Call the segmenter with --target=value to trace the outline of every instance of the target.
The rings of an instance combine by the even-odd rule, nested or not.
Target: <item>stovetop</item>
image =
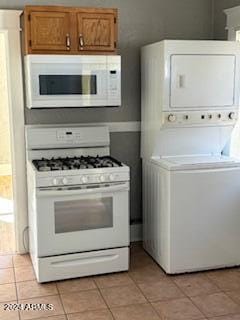
[[[33,164],[38,171],[48,171],[67,170],[88,169],[99,168],[103,168],[122,167],[123,165],[122,163],[115,159],[109,156],[95,156],[97,157],[89,156],[82,156],[80,157],[72,157],[60,158],[62,157],[48,159],[44,158],[36,160],[32,160]]]

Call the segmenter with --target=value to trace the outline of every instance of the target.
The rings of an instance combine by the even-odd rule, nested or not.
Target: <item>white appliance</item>
[[[117,55],[100,55],[96,56],[80,55],[25,55],[25,70],[26,102],[28,108],[42,108],[65,107],[86,107],[109,106],[121,106],[121,57]]]
[[[29,209],[29,232],[30,252],[37,279],[41,282],[128,270],[129,240],[129,167],[109,156],[109,135],[108,128],[103,126],[96,127],[66,126],[27,126],[26,130],[27,152],[28,197]]]
[[[240,237],[240,161],[221,154],[230,137],[238,115],[240,82],[239,77],[239,69],[240,46],[237,42],[215,41],[180,41],[168,40],[143,47],[141,56],[142,72],[142,121],[141,154],[143,161],[143,200],[144,248],[160,265],[167,273],[171,274],[240,265],[240,253],[239,249]]]

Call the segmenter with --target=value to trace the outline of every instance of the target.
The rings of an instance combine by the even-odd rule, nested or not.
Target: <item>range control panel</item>
[[[86,174],[64,175],[66,174],[57,175],[57,172],[54,172],[54,176],[50,177],[38,177],[36,184],[37,187],[63,186],[78,185],[83,185],[87,184],[91,186],[89,188],[99,187],[93,185],[96,184],[107,183],[122,182],[129,181],[129,171],[125,166],[122,171],[111,170],[111,168],[106,169],[111,173],[90,174]]]
[[[79,130],[73,129],[72,128],[68,129],[67,128],[65,129],[58,129],[56,132],[57,140],[64,142],[77,142],[81,141],[82,137],[81,131],[80,133]]]
[[[212,125],[229,125],[233,124],[237,121],[238,117],[238,112],[235,110],[217,110],[219,111],[213,110],[215,111],[192,111],[186,112],[188,111],[182,112],[163,112],[162,124],[164,127],[185,126],[201,126],[207,125],[205,126]]]

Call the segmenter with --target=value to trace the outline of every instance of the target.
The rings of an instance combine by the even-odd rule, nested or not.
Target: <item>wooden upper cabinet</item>
[[[85,13],[77,13],[77,20],[78,42],[78,50],[83,51],[115,51],[116,44],[115,35],[115,28],[116,18],[114,14]]]
[[[59,54],[112,54],[116,53],[117,31],[117,9],[84,8],[49,6],[26,6],[21,19],[21,23],[23,31],[22,36],[24,53],[27,54]]]
[[[69,13],[59,12],[32,12],[29,17],[30,21],[30,28],[31,40],[30,45],[32,51],[39,50],[67,51],[70,50],[70,17]]]

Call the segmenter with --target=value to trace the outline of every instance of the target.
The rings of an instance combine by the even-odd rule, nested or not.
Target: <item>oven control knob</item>
[[[81,182],[83,183],[87,183],[88,181],[88,177],[87,176],[83,176],[82,178],[81,176]]]
[[[52,181],[52,182],[53,185],[57,185],[58,183],[58,181],[55,177]]]
[[[230,112],[229,115],[229,119],[234,120],[235,118],[235,112]]]
[[[62,182],[65,186],[68,182],[67,178],[63,178],[62,181]]]
[[[113,174],[110,174],[109,176],[109,180],[111,181],[115,181],[113,180],[115,179]]]
[[[168,117],[168,121],[171,122],[175,122],[176,120],[176,116],[173,114],[169,114]]]
[[[101,182],[105,182],[105,176],[103,175],[102,174],[99,178],[99,179]]]

